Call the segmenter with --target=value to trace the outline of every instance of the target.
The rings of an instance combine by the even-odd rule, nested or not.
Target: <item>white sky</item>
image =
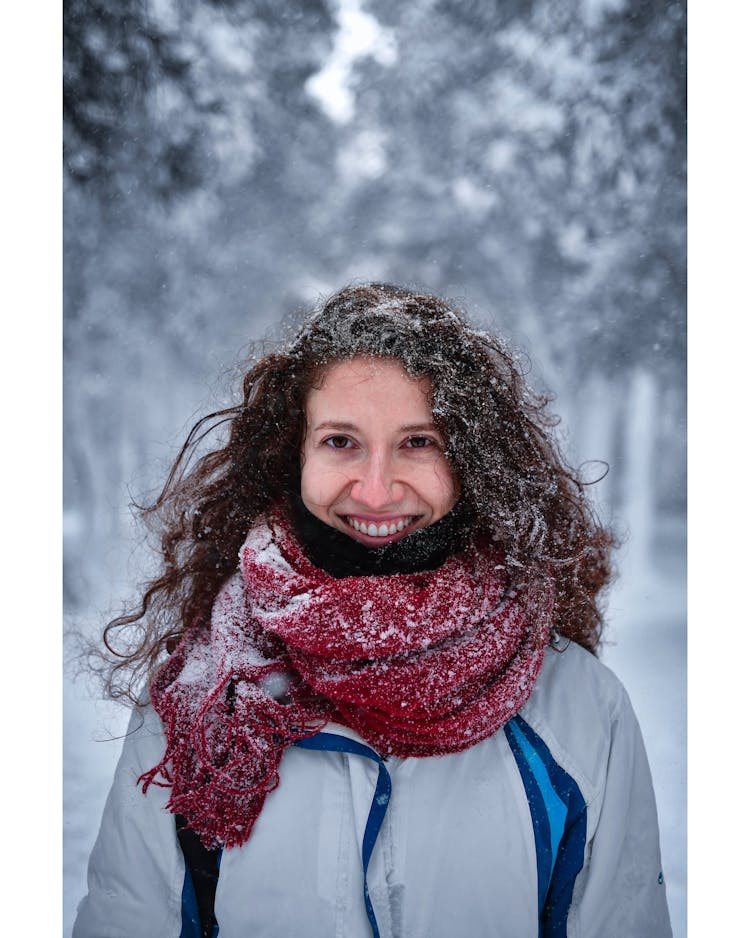
[[[353,118],[355,111],[355,97],[351,86],[353,66],[359,59],[370,56],[383,66],[392,66],[397,60],[396,46],[391,31],[383,28],[371,14],[363,10],[360,0],[336,0],[338,29],[328,61],[320,71],[308,79],[306,86],[308,93],[316,100],[323,111],[335,122],[346,123]]]

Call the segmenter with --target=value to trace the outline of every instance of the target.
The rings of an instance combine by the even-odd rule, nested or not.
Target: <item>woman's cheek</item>
[[[302,499],[307,505],[308,499],[318,505],[328,503],[336,492],[343,488],[347,481],[346,473],[339,468],[330,467],[325,460],[313,458],[306,461],[302,469]]]

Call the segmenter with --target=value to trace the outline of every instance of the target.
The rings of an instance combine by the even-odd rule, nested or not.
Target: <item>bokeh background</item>
[[[676,938],[685,935],[685,422],[686,196],[685,3],[629,0],[177,0],[67,0],[64,4],[64,425],[66,678],[65,683],[65,935],[85,885],[85,865],[96,831],[127,713],[97,699],[97,684],[76,674],[74,630],[92,636],[134,591],[150,560],[129,504],[154,494],[192,419],[234,397],[238,362],[254,341],[272,342],[283,323],[347,281],[382,279],[420,287],[452,298],[479,324],[502,333],[529,358],[531,383],[555,393],[564,449],[595,480],[606,461],[610,471],[592,490],[602,515],[624,537],[603,660],[623,678],[640,716],[652,764],[660,814],[665,871]]]

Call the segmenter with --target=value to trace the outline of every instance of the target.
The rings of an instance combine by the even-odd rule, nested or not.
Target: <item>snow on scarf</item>
[[[448,558],[438,570],[413,574],[335,578],[310,563],[284,518],[273,514],[268,523],[252,528],[240,552],[240,568],[215,598],[209,629],[200,624],[187,630],[174,653],[157,674],[151,687],[151,701],[164,722],[167,744],[164,760],[141,777],[144,792],[151,783],[172,787],[168,810],[185,816],[206,846],[238,846],[248,839],[266,797],[279,783],[278,769],[284,749],[296,740],[314,734],[332,718],[354,729],[380,753],[402,757],[439,755],[467,749],[500,729],[526,702],[539,672],[550,632],[551,588],[521,597],[509,590],[501,553],[495,546],[477,547]]]

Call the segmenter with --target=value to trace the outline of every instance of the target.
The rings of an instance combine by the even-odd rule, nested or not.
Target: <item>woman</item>
[[[80,907],[74,936],[378,936],[670,936],[651,779],[638,725],[622,685],[595,657],[602,621],[598,598],[609,577],[612,539],[587,506],[580,481],[557,452],[544,399],[531,395],[513,358],[498,339],[474,330],[442,299],[384,284],[345,288],[312,314],[285,349],[261,359],[245,376],[242,403],[197,423],[151,513],[161,520],[163,566],[137,611],[110,624],[104,638],[120,659],[111,672],[110,692],[116,697],[147,676],[151,692],[138,702],[89,865],[89,893]],[[229,422],[229,440],[187,470],[184,463],[210,427]],[[136,649],[116,651],[113,635],[139,628]]]

